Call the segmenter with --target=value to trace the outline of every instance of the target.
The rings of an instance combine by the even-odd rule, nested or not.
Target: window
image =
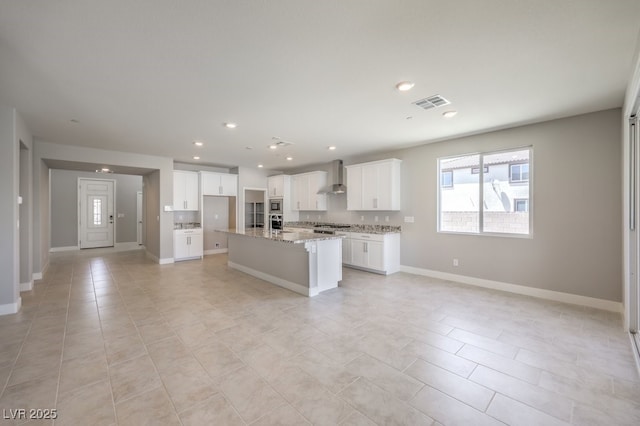
[[[93,199],[93,225],[101,225],[102,223],[102,206],[101,199]]]
[[[441,174],[441,187],[444,188],[452,188],[453,186],[453,171],[448,170],[450,171],[442,171]]]
[[[531,203],[530,185],[531,147],[514,150],[485,153],[438,159],[439,172],[441,176],[438,203],[438,232],[444,232],[530,235],[531,230],[530,202]],[[450,173],[451,178],[448,182],[444,177],[445,172]],[[455,171],[456,185],[453,189],[453,175]],[[444,185],[450,181],[450,186]]]
[[[528,182],[529,178],[529,163],[522,163],[520,164],[510,164],[510,182]]]
[[[517,212],[528,212],[529,210],[528,206],[530,202],[526,199],[514,199],[514,211]]]

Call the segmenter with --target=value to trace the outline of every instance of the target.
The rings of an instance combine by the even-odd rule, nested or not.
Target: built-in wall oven
[[[270,214],[269,217],[269,225],[271,230],[282,230],[283,228],[283,218],[282,214]]]
[[[283,211],[283,200],[284,199],[281,198],[277,199],[270,199],[269,202],[269,213],[272,214],[278,214],[282,215]]]

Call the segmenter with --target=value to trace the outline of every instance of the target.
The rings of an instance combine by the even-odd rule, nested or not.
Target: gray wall
[[[30,256],[31,246],[30,236],[32,225],[29,220],[30,216],[32,182],[30,178],[29,165],[31,159],[32,137],[16,110],[0,103],[0,190],[5,204],[0,211],[0,269],[0,311],[4,313],[13,313],[20,305],[20,283],[23,276],[25,284],[31,281],[32,269]],[[18,203],[18,198],[23,193],[25,197],[22,208]],[[21,154],[20,146],[26,151]]]
[[[19,207],[19,214],[20,226],[19,230],[20,258],[20,283],[25,284],[28,288],[32,288],[33,274],[33,248],[32,244],[33,222],[33,201],[32,197],[33,189],[32,154],[32,138],[23,122],[18,118],[17,125],[18,133],[19,155],[19,193],[22,198],[22,203]]]
[[[0,306],[13,304],[18,300],[17,289],[19,277],[19,247],[17,223],[18,219],[16,198],[18,194],[17,186],[19,165],[17,159],[17,147],[14,140],[14,110],[10,108],[0,104],[0,191],[6,204],[0,210],[0,253],[0,302]]]
[[[362,215],[367,223],[374,223],[376,214],[382,222],[388,214],[391,224],[402,225],[401,265],[621,302],[622,265],[621,126],[621,109],[605,111],[498,131],[349,160],[348,164],[393,157],[402,159],[402,212],[347,212],[345,195],[329,195],[329,212],[319,214],[322,220],[341,222],[359,222]],[[439,157],[533,145],[533,203],[533,238],[522,238],[437,233],[437,161]],[[415,216],[415,223],[403,223],[404,216]],[[309,214],[313,218],[318,212],[302,212],[301,221]],[[453,258],[459,259],[459,267],[452,267]],[[302,170],[329,169],[329,165]]]
[[[78,178],[111,179],[115,181],[116,243],[133,242],[137,241],[136,200],[136,192],[142,190],[142,176],[112,174],[108,175],[66,170],[52,170],[51,175],[51,248],[78,246],[78,200],[77,195],[78,189]],[[119,214],[125,214],[122,218],[118,217]]]
[[[148,220],[145,226],[146,234],[145,246],[149,255],[162,261],[168,261],[173,258],[173,217],[172,212],[164,212],[160,206],[173,205],[173,162],[170,158],[147,155],[56,144],[36,140],[34,144],[34,161],[37,165],[42,160],[51,160],[108,165],[117,168],[118,166],[144,170],[154,184],[152,187],[144,187],[147,220],[152,217],[153,221]],[[34,247],[42,247],[47,238],[40,228],[34,235]],[[38,175],[34,177],[35,182],[41,179],[41,172],[36,166],[35,170]],[[42,208],[39,212],[41,220],[45,219],[41,215],[49,215]],[[44,189],[40,187],[34,197],[40,197],[40,192]],[[39,264],[44,267],[45,262],[39,260]]]
[[[203,196],[203,226],[204,248],[205,251],[209,250],[224,249],[228,248],[228,238],[226,233],[214,232],[215,229],[226,229],[230,227],[230,203],[235,205],[236,197]],[[220,245],[217,248],[216,243]]]

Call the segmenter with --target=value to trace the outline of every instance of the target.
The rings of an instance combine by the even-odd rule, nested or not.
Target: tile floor
[[[623,332],[618,314],[555,303],[400,273],[387,277],[346,269],[342,286],[311,300],[226,267],[226,255],[162,266],[147,261],[141,251],[102,254],[98,252],[55,253],[45,275],[32,292],[23,293],[23,309],[19,314],[0,317],[0,369],[2,424],[21,424],[26,420],[13,418],[17,409],[57,409],[56,425],[133,425],[150,424],[177,425],[331,425],[441,425],[640,425],[640,382],[631,353],[628,335]],[[51,420],[32,421],[28,424],[52,424]]]

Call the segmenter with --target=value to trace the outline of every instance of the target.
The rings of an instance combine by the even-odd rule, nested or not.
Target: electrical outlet
[[[215,248],[220,248],[220,243],[216,242],[215,244]]]
[[[363,221],[364,221],[364,216],[360,216],[360,220]]]
[[[378,216],[374,216],[374,221],[377,222],[379,221],[379,217]]]
[[[214,216],[214,219],[218,219],[219,217],[218,213],[217,215],[216,213]]]
[[[389,222],[390,219],[389,216],[385,216],[385,222]]]
[[[453,261],[453,266],[455,267],[459,266],[459,260],[456,258],[454,258]]]
[[[414,217],[412,216],[405,216],[404,218],[404,222],[407,223],[414,223]]]
[[[306,215],[306,219],[309,219],[311,217],[308,215]]]
[[[317,218],[319,221],[321,219],[321,215],[318,215]]]

